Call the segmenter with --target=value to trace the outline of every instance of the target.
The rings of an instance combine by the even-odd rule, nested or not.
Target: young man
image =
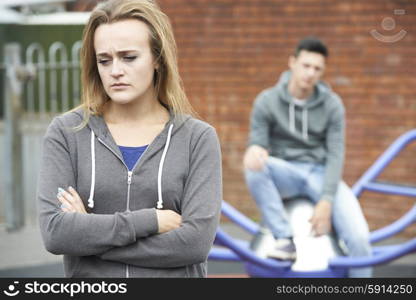
[[[324,73],[328,51],[326,47],[319,39],[307,38],[299,42],[295,54],[289,58],[289,70],[283,73],[276,85],[261,92],[255,101],[251,117],[251,125],[248,148],[244,157],[245,176],[248,187],[260,210],[265,224],[272,232],[277,242],[269,257],[293,260],[297,257],[291,229],[281,199],[307,195],[315,204],[314,213],[310,220],[313,231],[317,236],[331,232],[331,222],[338,235],[345,243],[351,256],[364,256],[371,255],[371,248],[368,240],[369,230],[358,201],[350,189],[341,179],[344,157],[344,132],[345,122],[344,109],[341,99],[321,79]],[[371,277],[371,268],[359,268],[350,270],[351,277]]]

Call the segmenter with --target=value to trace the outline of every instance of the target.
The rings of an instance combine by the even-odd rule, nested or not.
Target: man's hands
[[[312,231],[315,236],[319,236],[327,234],[331,231],[331,224],[332,206],[331,202],[325,199],[322,199],[316,204],[313,215],[309,221],[312,226]],[[245,168],[254,171],[259,171],[263,169],[269,156],[268,151],[262,147],[257,145],[251,145],[246,151],[244,157],[243,163]]]
[[[180,227],[182,220],[181,216],[175,212],[171,210],[161,210],[157,209],[156,211],[158,224],[158,229],[159,227],[158,233],[164,233],[169,231]]]
[[[313,232],[315,236],[319,236],[324,235],[330,232],[331,230],[331,222],[332,206],[331,202],[330,202],[326,200],[322,199],[316,204],[313,215],[310,220],[309,220],[312,226],[312,232]]]
[[[254,171],[259,171],[263,169],[269,156],[268,151],[262,147],[257,145],[251,145],[246,151],[244,156],[243,165],[244,163],[244,168],[247,169]]]

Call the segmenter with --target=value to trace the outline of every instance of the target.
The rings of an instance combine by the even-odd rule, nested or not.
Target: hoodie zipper
[[[127,178],[127,204],[126,211],[130,211],[129,207],[130,189],[132,177],[132,171],[129,171],[129,170],[123,159],[104,142],[104,141],[97,137],[97,138],[99,141],[101,143],[115,155],[123,164],[126,167],[128,175]],[[130,265],[126,264],[126,278],[129,278],[129,266]]]
[[[130,212],[130,207],[129,209],[130,203],[130,191],[133,173],[134,172],[129,170],[123,159],[104,142],[104,141],[97,137],[100,143],[101,143],[115,155],[123,164],[126,167],[127,171],[127,204],[126,211]],[[157,138],[157,136],[148,146],[142,154],[141,157],[143,157],[143,156]],[[129,266],[130,265],[126,264],[126,278],[129,278]],[[134,170],[140,159],[135,163],[135,164],[132,169],[133,170]]]
[[[124,162],[124,160],[103,141],[99,138],[97,139],[116,156],[123,164],[126,168],[127,172],[127,200],[126,211],[130,211],[130,207],[129,209],[130,203],[130,188],[132,180],[133,172],[134,171],[130,171],[127,166]],[[152,144],[150,144],[143,153],[142,156],[144,155],[144,154],[150,146]],[[132,170],[134,170],[138,162],[139,161],[137,161]]]
[[[127,195],[127,211],[130,211],[130,207],[129,209],[130,203],[130,189],[132,178],[133,171],[132,173],[132,171],[128,171],[127,186],[128,186]]]
[[[133,172],[132,171],[128,171],[128,176],[127,183],[128,187],[127,194],[127,210],[129,213],[130,209],[129,207],[130,203],[130,189],[131,185],[132,177]],[[129,278],[129,266],[130,265],[126,264],[126,278]]]

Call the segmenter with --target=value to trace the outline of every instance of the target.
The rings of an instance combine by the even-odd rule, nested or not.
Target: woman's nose
[[[112,66],[110,75],[114,77],[118,77],[122,75],[123,75],[123,71],[121,66],[119,62],[116,60],[114,60]]]

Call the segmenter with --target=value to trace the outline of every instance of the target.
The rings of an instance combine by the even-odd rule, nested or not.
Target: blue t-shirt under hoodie
[[[119,148],[122,154],[125,163],[130,171],[132,170],[136,163],[144,152],[148,146],[149,145],[144,145],[146,146],[135,147],[119,146]]]

